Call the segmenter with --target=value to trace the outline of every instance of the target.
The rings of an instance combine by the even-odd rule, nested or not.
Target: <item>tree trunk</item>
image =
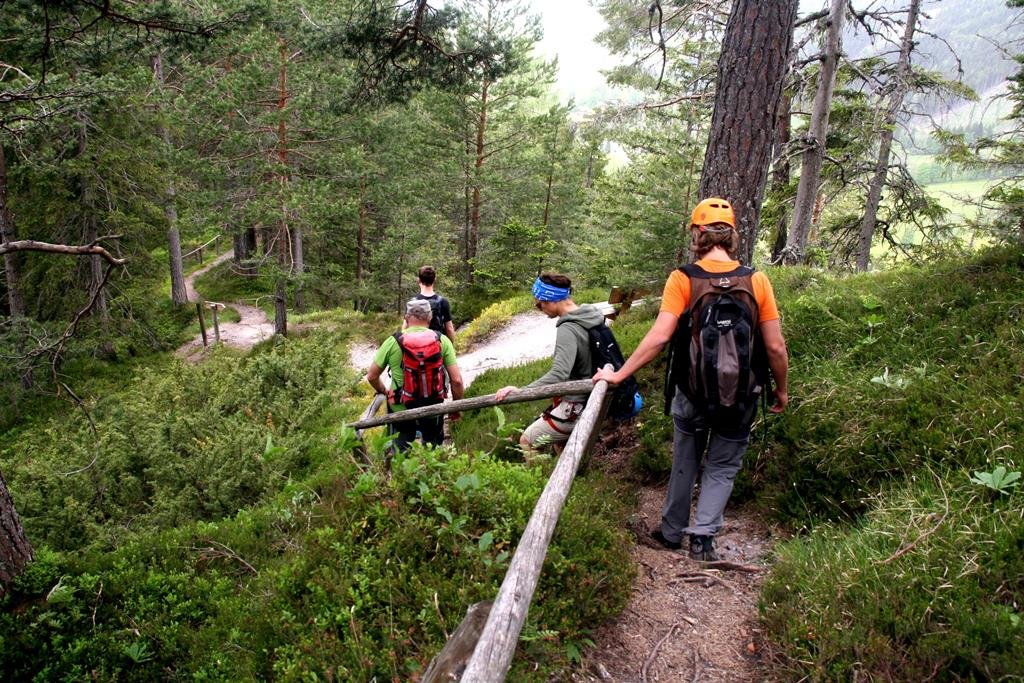
[[[473,145],[471,131],[468,127],[465,134],[464,179],[464,218],[463,253],[465,272],[464,277],[466,283],[473,283],[473,272],[470,263],[470,239],[472,220],[472,166],[470,161],[473,157]]]
[[[813,210],[820,183],[821,170],[824,159],[830,112],[840,52],[842,27],[845,14],[847,0],[832,0],[829,17],[823,56],[821,62],[816,93],[805,143],[806,148],[802,156],[800,178],[794,209],[792,225],[783,257],[787,264],[802,263],[805,259],[808,235],[810,231]]]
[[[5,596],[10,585],[13,581],[33,559],[33,551],[24,531],[3,477],[0,472],[0,598]]]
[[[4,253],[4,267],[6,279],[8,309],[15,335],[15,349],[18,356],[24,357],[24,340],[28,338],[26,312],[23,293],[20,281],[19,255],[13,252]],[[9,207],[7,195],[7,171],[3,147],[0,143],[0,243],[6,244],[16,240],[16,230],[13,217]],[[28,366],[21,372],[20,383],[24,390],[32,389],[34,382],[32,367]]]
[[[287,297],[286,278],[282,276],[277,279],[275,294],[275,335],[287,336]]]
[[[546,179],[546,188],[544,205],[542,217],[542,224],[545,230],[546,236],[549,224],[550,209],[552,196],[553,177],[554,179],[557,153],[558,129],[557,121],[553,131],[549,166]]]
[[[304,308],[304,298],[303,285],[301,277],[304,271],[303,240],[302,226],[296,225],[292,229],[292,245],[293,271],[298,278],[296,283],[295,300],[296,309],[301,312]]]
[[[860,228],[857,250],[856,266],[858,271],[867,271],[870,260],[870,250],[877,223],[877,213],[887,174],[896,120],[908,87],[910,72],[910,56],[914,46],[913,40],[920,9],[920,0],[911,0],[908,10],[904,34],[902,39],[899,59],[894,77],[896,81],[891,93],[881,133],[878,156],[869,186],[864,215]]]
[[[788,155],[786,155],[786,147],[790,140],[791,126],[790,118],[791,114],[791,98],[784,93],[780,105],[776,131],[775,149],[776,159],[772,174],[772,185],[774,194],[781,197],[789,183],[791,170]],[[771,253],[771,262],[778,264],[782,258],[782,254],[787,242],[788,215],[784,204],[780,208],[780,212],[776,227],[776,234]]]
[[[176,188],[173,180],[169,180],[164,201],[164,213],[168,223],[168,244],[169,264],[171,279],[171,299],[174,304],[181,305],[187,302],[180,236],[177,225],[178,217],[176,206]],[[162,58],[162,53],[157,53],[152,60],[152,67],[158,89],[162,91],[164,86],[164,76]],[[162,121],[157,128],[166,153],[165,158],[170,159],[171,142],[169,130]],[[169,176],[172,171],[168,168]]]
[[[718,85],[699,193],[700,197],[721,196],[731,201],[736,211],[741,241],[738,255],[742,261],[749,262],[757,239],[760,210],[771,159],[778,108],[788,65],[793,23],[797,12],[797,0],[736,0],[729,17],[718,64]]]
[[[280,189],[281,211],[275,237],[276,250],[278,262],[284,269],[291,271],[294,265],[289,226],[289,212],[286,200],[290,176],[289,166],[290,160],[287,131],[287,107],[290,96],[288,89],[288,53],[287,46],[283,39],[279,39],[279,47],[280,59],[278,81],[278,96],[276,104],[278,121],[277,130],[276,160],[278,164],[277,178]]]
[[[486,159],[485,150],[489,82],[484,81],[481,89],[480,104],[476,125],[476,133],[470,225],[467,237],[467,260],[469,264],[478,254],[482,198],[481,184],[482,180],[482,168]],[[473,282],[473,268],[470,267],[470,282]]]
[[[82,213],[84,243],[93,244],[100,237],[95,213],[95,204],[92,185],[87,175],[87,171],[83,169],[79,175],[80,209]],[[89,256],[90,275],[90,284],[89,288],[90,296],[98,292],[96,303],[92,313],[105,323],[109,320],[109,314],[106,293],[101,290],[104,276],[103,259],[98,255]],[[85,157],[87,151],[88,141],[87,121],[83,113],[79,110],[77,117],[79,125],[78,130],[78,155],[80,159]]]

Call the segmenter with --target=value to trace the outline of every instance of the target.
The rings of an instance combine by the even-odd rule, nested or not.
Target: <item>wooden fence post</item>
[[[207,306],[211,309],[214,332],[214,343],[216,344],[220,343],[220,336],[218,318],[218,312],[227,306],[223,304],[215,302],[208,302]]]
[[[196,305],[201,335],[204,347],[208,346],[208,340],[204,317],[202,302],[197,302]]]

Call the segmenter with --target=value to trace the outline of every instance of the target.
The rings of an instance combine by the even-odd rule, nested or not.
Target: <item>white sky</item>
[[[559,71],[557,86],[562,102],[574,98],[578,105],[586,104],[605,90],[605,81],[599,70],[608,68],[616,62],[606,49],[594,43],[594,36],[606,26],[603,17],[585,0],[530,0],[533,10],[541,19],[544,36],[537,49],[540,54],[546,58],[559,57]]]
[[[588,0],[528,0],[533,13],[540,15],[544,36],[537,48],[539,53],[546,58],[558,57],[559,65],[557,87],[562,103],[574,98],[578,109],[609,99],[610,94],[600,71],[611,67],[617,60],[605,48],[596,44],[593,39],[605,26],[605,22],[596,9],[590,6]],[[825,7],[827,0],[800,0],[800,15]]]

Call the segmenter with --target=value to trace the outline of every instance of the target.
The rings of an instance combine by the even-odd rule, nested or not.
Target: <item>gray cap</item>
[[[413,319],[425,321],[430,321],[433,316],[432,310],[429,302],[421,299],[414,299],[407,302],[406,309],[406,317]]]

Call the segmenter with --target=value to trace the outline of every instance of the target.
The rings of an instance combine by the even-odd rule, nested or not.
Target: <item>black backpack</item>
[[[608,364],[612,365],[614,370],[620,369],[625,361],[618,344],[610,328],[603,322],[587,330],[592,363],[592,373]],[[620,422],[628,420],[636,416],[642,407],[643,402],[639,392],[639,385],[632,376],[613,389],[607,415]]]
[[[758,328],[758,307],[752,288],[753,268],[741,266],[727,273],[710,273],[693,263],[679,267],[691,282],[690,305],[680,318],[669,349],[665,386],[665,413],[669,415],[675,391],[680,389],[691,402],[713,418],[732,419],[742,414],[770,383],[767,355]]]
[[[436,293],[430,296],[417,295],[417,299],[425,300],[430,304],[432,315],[428,328],[444,335],[445,331],[444,326],[441,320],[440,314],[442,297]]]

